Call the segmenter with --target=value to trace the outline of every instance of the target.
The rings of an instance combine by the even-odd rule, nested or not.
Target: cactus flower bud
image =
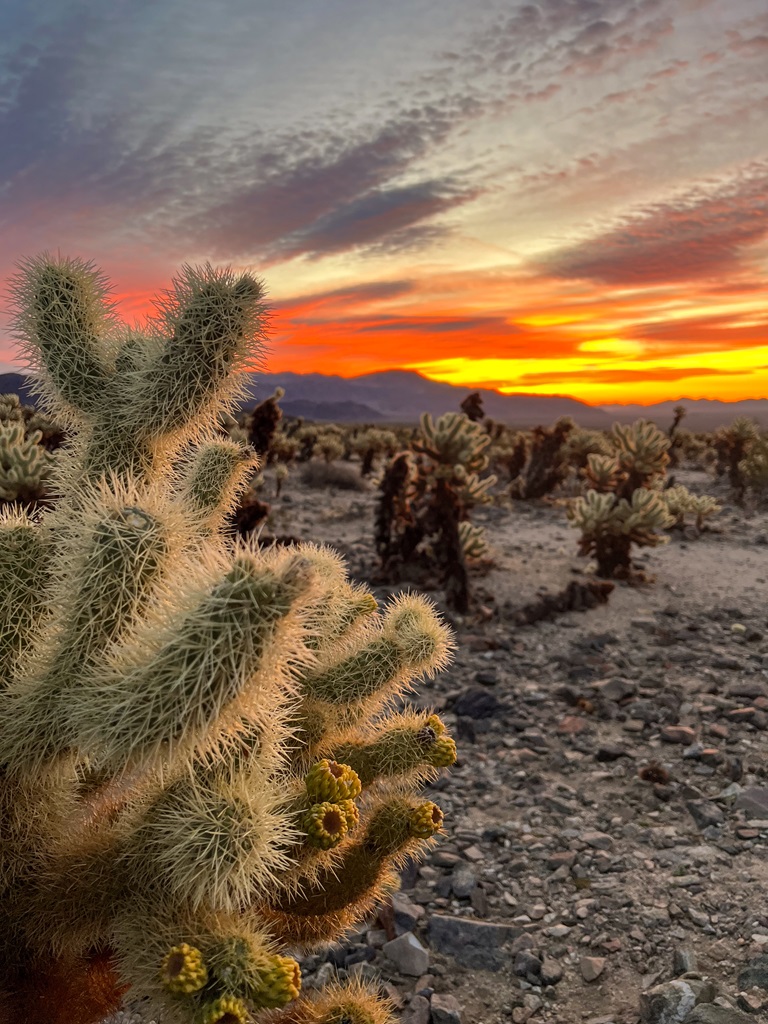
[[[338,803],[356,798],[360,793],[362,788],[360,780],[356,772],[350,767],[332,760],[324,759],[315,764],[306,777],[305,784],[308,795],[313,801],[318,803],[326,801]]]
[[[411,834],[414,838],[429,838],[438,832],[442,826],[444,818],[443,813],[437,805],[431,802],[427,802],[411,810],[409,823]]]
[[[261,977],[259,985],[253,996],[253,1002],[260,1008],[278,1008],[298,998],[301,987],[301,975],[299,965],[293,958],[275,955],[271,966]]]
[[[223,996],[210,1003],[203,1005],[197,1019],[196,1024],[248,1024],[248,1012],[246,1004],[240,999],[230,996]]]
[[[187,944],[183,943],[170,949],[163,961],[161,974],[164,985],[172,994],[179,995],[189,994],[199,990],[207,983],[207,971],[203,961],[201,951]]]
[[[344,809],[341,805],[330,802],[321,802],[313,805],[306,814],[303,821],[303,827],[307,835],[307,844],[326,850],[331,849],[340,843],[348,832],[347,816]]]

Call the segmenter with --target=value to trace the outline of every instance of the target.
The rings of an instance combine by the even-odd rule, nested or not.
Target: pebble
[[[400,973],[410,976],[419,977],[427,972],[430,960],[429,952],[412,932],[407,932],[384,944],[382,951],[395,965]]]
[[[586,956],[581,958],[580,963],[580,969],[582,977],[586,982],[592,982],[601,976],[605,968],[607,958]]]

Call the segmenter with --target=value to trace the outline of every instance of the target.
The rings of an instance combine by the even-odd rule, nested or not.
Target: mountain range
[[[614,421],[631,422],[639,418],[650,419],[665,429],[671,423],[675,406],[686,407],[685,427],[694,430],[712,430],[740,416],[748,416],[768,428],[768,399],[759,399],[736,402],[680,399],[647,406],[635,405],[590,406],[571,397],[518,394],[505,395],[490,389],[475,389],[430,380],[413,371],[390,370],[349,378],[316,374],[279,373],[273,374],[251,373],[243,408],[248,408],[273,393],[278,385],[286,391],[280,404],[286,415],[321,421],[346,422],[414,423],[423,411],[436,416],[459,409],[461,401],[473,391],[479,391],[485,414],[495,420],[520,428],[552,423],[561,416],[571,416],[581,427],[607,429]],[[0,374],[0,394],[16,392],[25,404],[36,404],[25,376],[19,373]]]

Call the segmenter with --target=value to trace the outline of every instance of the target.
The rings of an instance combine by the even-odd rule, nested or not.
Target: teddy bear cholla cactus
[[[14,511],[0,518],[0,1022],[87,1024],[117,1006],[124,989],[149,998],[148,1011],[177,1024],[241,1024],[252,1019],[278,1024],[383,1024],[391,1018],[382,999],[361,986],[332,986],[316,997],[301,997],[299,967],[286,950],[335,940],[391,887],[398,859],[419,853],[442,826],[440,809],[417,796],[418,785],[456,757],[439,719],[417,710],[388,715],[388,705],[418,676],[442,666],[452,642],[427,601],[414,595],[396,600],[380,613],[372,594],[348,582],[339,557],[313,545],[265,551],[227,536],[222,529],[254,464],[253,453],[217,435],[217,416],[239,394],[239,372],[258,351],[264,313],[261,282],[225,271],[185,269],[142,334],[117,324],[103,281],[88,263],[43,257],[25,263],[16,281],[17,325],[47,402],[75,437],[58,469],[59,505],[39,520]]]
[[[669,439],[651,423],[641,420],[632,425],[614,424],[609,436],[613,450],[611,455],[589,454],[584,472],[589,488],[585,496],[577,498],[569,506],[568,515],[572,525],[582,530],[579,553],[596,557],[598,575],[603,578],[631,576],[631,549],[633,544],[640,546],[655,546],[669,539],[659,531],[674,523],[659,487],[663,481],[668,460]]]
[[[23,421],[9,420],[5,423],[0,423],[0,506],[4,502],[16,502],[31,510],[50,493],[55,456],[40,444],[43,432],[36,430],[26,433]]]
[[[480,424],[474,423],[464,414],[448,413],[435,420],[426,412],[421,418],[419,436],[412,443],[412,450],[396,454],[382,477],[376,523],[376,544],[385,572],[399,572],[401,567],[416,559],[441,573],[448,605],[461,613],[469,608],[469,583],[466,558],[479,556],[485,549],[481,529],[468,524],[469,512],[474,505],[489,501],[488,491],[496,481],[496,476],[479,476],[488,464],[487,448],[491,439]]]

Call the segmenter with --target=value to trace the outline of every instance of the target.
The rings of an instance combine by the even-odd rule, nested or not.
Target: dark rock
[[[465,691],[454,702],[454,711],[457,716],[466,717],[474,720],[492,718],[503,706],[495,696],[495,695],[483,689],[473,687]]]
[[[513,970],[516,976],[525,978],[529,975],[539,976],[542,966],[542,961],[527,950],[521,950],[515,957]]]
[[[738,980],[738,985],[740,989],[745,990],[756,986],[768,992],[768,954],[761,954],[749,962],[745,968],[739,973]]]
[[[699,979],[679,979],[655,986],[640,995],[640,1012],[642,1024],[688,1024],[690,1012],[700,1003],[711,1003],[717,994],[716,986],[710,981]]]
[[[430,1024],[430,1004],[428,999],[421,995],[417,995],[412,996],[410,1003],[403,1013],[401,1019],[401,1024]]]
[[[705,799],[695,799],[686,801],[686,807],[693,818],[698,828],[702,831],[708,827],[713,826],[719,826],[723,824],[725,820],[724,812],[715,804]]]
[[[748,787],[738,796],[735,802],[735,808],[746,811],[749,817],[768,819],[768,787]]]
[[[522,929],[500,924],[481,922],[471,919],[438,914],[433,914],[429,922],[428,933],[431,946],[439,952],[453,957],[463,966],[474,969],[501,970],[509,960],[501,948],[504,943],[520,934]]]

